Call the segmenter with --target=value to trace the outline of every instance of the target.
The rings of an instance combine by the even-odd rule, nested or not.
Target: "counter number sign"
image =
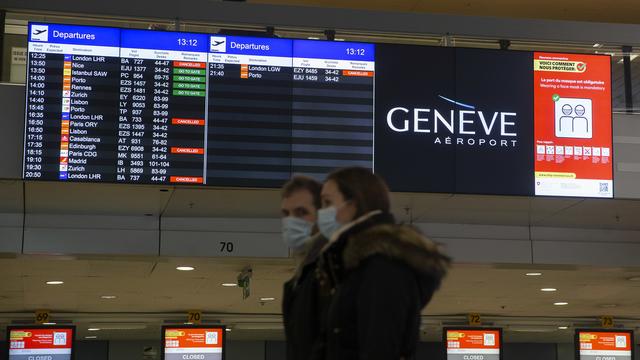
[[[50,314],[49,310],[37,310],[35,313],[35,322],[38,324],[50,323]]]

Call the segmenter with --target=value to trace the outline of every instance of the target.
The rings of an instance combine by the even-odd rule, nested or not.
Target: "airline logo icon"
[[[226,52],[226,37],[211,36],[210,41],[210,51],[213,52]]]
[[[31,40],[34,41],[41,41],[46,42],[48,41],[49,29],[47,25],[32,25],[31,30]]]
[[[561,138],[587,138],[589,139],[593,137],[593,132],[592,99],[566,98],[561,98],[555,102],[555,136]]]

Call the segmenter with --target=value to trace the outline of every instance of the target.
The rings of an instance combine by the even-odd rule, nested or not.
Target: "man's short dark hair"
[[[320,193],[321,195],[322,184],[312,178],[305,176],[298,175],[292,178],[284,185],[282,189],[281,196],[283,199],[289,197],[294,193],[298,191],[307,191],[312,194],[313,199],[313,203],[316,209],[321,209],[321,200]]]

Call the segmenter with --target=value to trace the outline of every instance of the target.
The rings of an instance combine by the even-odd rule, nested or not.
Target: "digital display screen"
[[[212,360],[220,360],[224,359],[224,337],[225,331],[224,327],[201,327],[163,327],[163,341],[162,360],[180,360],[189,359]]]
[[[378,44],[376,48],[376,94],[375,171],[383,176],[393,191],[500,195],[613,197],[610,57],[601,55],[549,54],[515,51]],[[554,108],[569,110],[568,102],[572,102],[581,114],[592,108],[575,103],[580,96],[593,106],[593,118],[586,119],[577,115],[554,123]],[[407,59],[416,59],[416,66],[405,66]],[[568,132],[573,126],[576,132],[591,129],[582,135]],[[563,63],[573,64],[569,71]]]
[[[29,49],[24,165],[24,179],[36,180],[162,184],[198,184],[230,186],[278,187],[296,173],[322,178],[334,168],[346,166],[373,167],[374,44],[229,36],[32,23],[29,27]]]
[[[9,347],[9,360],[32,360],[36,359],[57,360],[69,360],[72,358],[74,335],[75,328],[71,327],[45,327],[41,328],[33,327],[8,327]]]
[[[576,347],[577,360],[633,360],[633,332],[622,330],[615,331],[597,330],[576,330],[576,339],[575,343]]]
[[[517,195],[533,195],[533,74],[531,69],[532,55],[527,52],[512,52],[379,44],[376,50],[378,69],[376,76],[376,139],[375,170],[387,180],[391,189],[398,191]],[[407,59],[425,59],[427,65],[407,67],[402,64]]]
[[[446,349],[446,360],[498,360],[502,359],[502,341],[501,337],[502,333],[501,329],[458,329],[444,328],[444,334]]]
[[[26,124],[23,178],[28,180],[225,186],[277,188],[297,173],[321,180],[336,168],[355,166],[369,168],[384,177],[392,191],[530,196],[613,197],[610,56],[342,42],[218,35],[31,23],[29,29]]]
[[[535,89],[535,139],[536,155],[535,168],[535,195],[594,197],[613,198],[613,172],[611,82],[611,61],[609,57],[593,55],[576,54],[536,53],[534,55]]]

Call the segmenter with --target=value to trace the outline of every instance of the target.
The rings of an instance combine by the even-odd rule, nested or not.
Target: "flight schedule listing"
[[[532,196],[614,197],[614,155],[611,101],[611,57],[602,55],[507,51],[390,44],[176,32],[36,23],[29,24],[23,178],[32,180],[278,188],[295,174],[322,180],[334,169],[353,166],[365,167],[384,177],[392,191],[408,192]]]
[[[228,36],[51,24],[30,23],[24,165],[24,178],[36,180],[87,181],[154,184],[198,184],[270,187],[280,185],[296,172],[321,177],[336,167],[356,165],[373,168],[373,116],[374,44]]]

